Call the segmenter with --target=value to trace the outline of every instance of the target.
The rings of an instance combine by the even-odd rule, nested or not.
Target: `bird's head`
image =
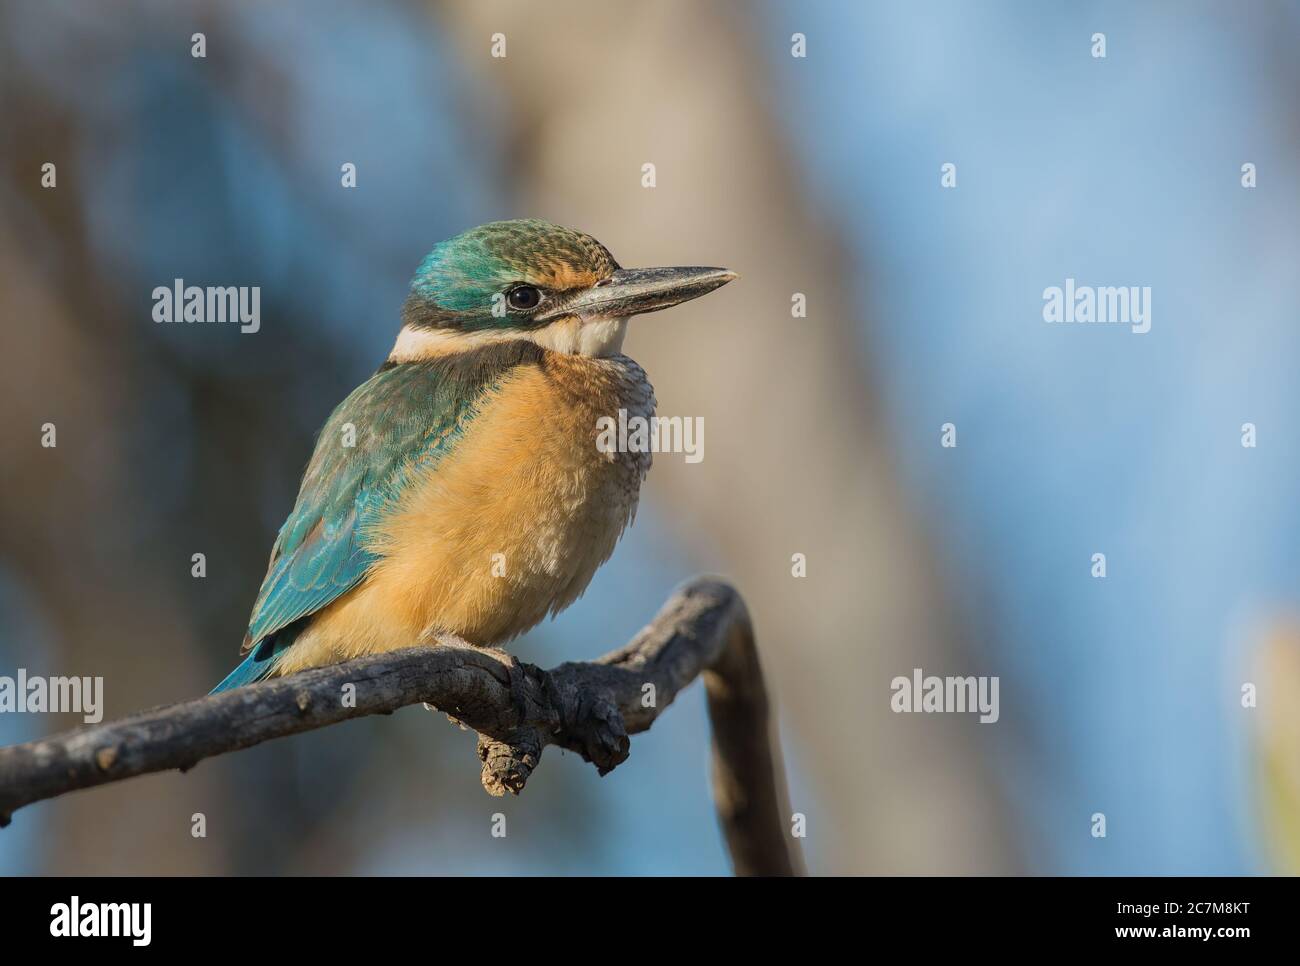
[[[437,245],[418,267],[402,312],[403,327],[391,357],[397,362],[467,348],[486,342],[525,338],[558,352],[605,357],[619,352],[629,317],[663,309],[708,293],[737,276],[726,269],[701,267],[622,269],[603,245],[587,234],[533,219],[487,223]]]

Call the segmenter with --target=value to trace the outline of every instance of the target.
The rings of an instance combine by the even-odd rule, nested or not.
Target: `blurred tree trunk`
[[[0,351],[7,377],[0,381],[0,443],[6,499],[0,502],[0,557],[15,567],[11,575],[36,625],[48,630],[49,651],[38,653],[40,641],[7,641],[7,655],[26,654],[30,673],[104,676],[103,713],[106,720],[175,696],[178,682],[201,680],[194,620],[174,589],[190,568],[187,555],[168,560],[156,544],[140,540],[139,520],[163,494],[151,493],[132,467],[131,427],[136,414],[131,365],[123,360],[131,343],[111,302],[93,297],[100,283],[82,248],[83,226],[76,224],[72,165],[61,165],[59,188],[37,199],[39,164],[28,164],[13,186],[35,210],[46,204],[45,242],[63,246],[68,274],[51,277],[32,255],[30,238],[43,236],[33,223],[0,220]],[[108,868],[123,874],[145,871],[161,875],[221,870],[212,852],[142,851],[129,830],[171,828],[178,842],[187,841],[192,810],[207,810],[221,794],[210,773],[183,779],[175,775],[156,777],[152,789],[122,787],[100,797],[72,796],[50,806],[40,868],[50,875]],[[83,723],[79,714],[41,718],[39,729],[53,732]],[[47,157],[63,157],[52,125],[44,130]],[[57,446],[42,447],[42,425],[55,426]],[[58,118],[56,108],[44,114],[28,103],[27,118]],[[123,653],[135,654],[129,673],[121,673]],[[24,834],[21,819],[7,834]],[[29,230],[23,238],[14,233],[15,226]]]
[[[765,58],[785,49],[786,36],[761,30],[759,12],[744,4],[520,2],[434,3],[435,14],[457,35],[465,67],[506,98],[521,211],[586,230],[607,243],[623,265],[722,264],[743,277],[715,297],[633,323],[625,350],[645,366],[655,386],[661,414],[705,417],[706,457],[696,466],[661,455],[650,476],[645,500],[688,546],[722,548],[702,566],[722,566],[751,602],[779,712],[797,750],[790,764],[794,788],[804,779],[819,801],[793,801],[796,812],[816,808],[807,845],[812,871],[847,873],[1005,872],[1015,868],[1002,808],[967,724],[951,716],[897,715],[889,711],[890,681],[917,666],[936,673],[972,673],[918,524],[895,476],[861,347],[871,285],[841,256],[838,241],[806,202],[777,117],[770,113]],[[808,318],[791,318],[791,297],[807,294]],[[807,578],[790,575],[794,553],[807,555]],[[640,186],[644,163],[656,165],[657,188]],[[495,32],[507,37],[506,58],[489,55]]]

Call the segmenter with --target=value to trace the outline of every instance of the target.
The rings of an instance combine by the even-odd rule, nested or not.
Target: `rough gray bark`
[[[451,642],[385,653],[160,708],[49,738],[0,749],[0,825],[8,824],[15,809],[71,791],[168,769],[187,770],[203,759],[357,717],[424,702],[478,733],[483,785],[494,796],[521,791],[547,744],[575,751],[605,774],[629,757],[629,734],[645,731],[693,678],[704,675],[713,731],[715,802],[737,875],[788,875],[802,872],[795,844],[787,833],[789,819],[783,777],[770,729],[768,704],[748,613],[737,591],[722,581],[700,577],[681,588],[632,642],[592,663],[565,663],[549,671],[518,662],[504,652]]]

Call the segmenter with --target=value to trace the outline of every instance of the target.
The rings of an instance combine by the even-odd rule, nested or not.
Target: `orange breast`
[[[410,483],[398,505],[368,537],[371,548],[382,557],[359,587],[320,612],[280,665],[282,673],[373,652],[408,646],[438,633],[454,632],[474,644],[491,645],[507,641],[578,598],[635,513],[640,485],[649,466],[650,454],[601,453],[596,446],[599,416],[652,415],[654,394],[640,367],[624,356],[596,359],[548,352],[539,363],[516,368],[482,408],[452,452],[436,467]]]

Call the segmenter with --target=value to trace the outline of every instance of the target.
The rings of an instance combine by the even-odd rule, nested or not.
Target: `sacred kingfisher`
[[[650,452],[609,452],[596,444],[600,417],[654,416],[655,396],[642,368],[621,352],[629,318],[702,296],[737,277],[731,270],[704,267],[622,269],[603,245],[586,233],[531,219],[488,223],[435,246],[413,276],[395,344],[385,363],[334,410],[321,432],[293,508],[276,539],[243,645],[244,661],[213,690],[222,691],[272,676],[420,643],[451,633],[479,647],[500,645],[574,602],[633,517]]]

